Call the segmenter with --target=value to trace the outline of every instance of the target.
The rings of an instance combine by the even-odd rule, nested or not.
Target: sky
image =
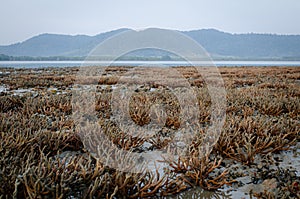
[[[191,30],[209,28],[214,28],[225,32],[236,33],[252,33],[295,34],[300,34],[300,0],[109,0],[40,0],[1,0],[0,13],[0,45],[6,45],[21,42],[34,36],[44,33],[68,34],[75,35],[79,34],[94,35],[104,32],[121,28],[143,29],[151,27],[180,30]]]

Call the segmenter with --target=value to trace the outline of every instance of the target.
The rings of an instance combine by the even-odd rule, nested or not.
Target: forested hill
[[[182,32],[191,37],[203,46],[209,53],[217,55],[237,57],[254,58],[300,58],[300,35],[286,35],[264,34],[257,34],[253,33],[249,34],[233,34],[222,32],[212,29],[206,30],[199,30],[184,32]]]
[[[221,58],[262,59],[267,58],[286,59],[295,60],[300,59],[300,35],[286,35],[264,34],[257,34],[253,33],[249,34],[234,34],[222,32],[214,29],[200,29],[202,30],[182,31],[182,33],[187,35],[194,39],[201,45],[214,57]],[[110,37],[129,29],[120,29],[103,33],[94,36],[80,35],[73,36],[69,35],[47,34],[42,34],[31,38],[23,42],[5,46],[0,46],[0,54],[11,56],[47,57],[55,56],[76,57],[81,57],[85,56],[99,43]]]

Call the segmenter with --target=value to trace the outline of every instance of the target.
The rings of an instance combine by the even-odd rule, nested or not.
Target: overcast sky
[[[234,33],[247,33],[251,32],[264,33],[291,34],[300,34],[300,0],[109,0],[14,0],[1,0],[0,13],[0,45],[5,45],[23,41],[31,37],[42,33],[79,34],[95,35],[99,33],[124,27],[128,28],[139,29],[151,27],[163,28],[181,30],[187,30],[209,28],[214,28],[222,31]]]

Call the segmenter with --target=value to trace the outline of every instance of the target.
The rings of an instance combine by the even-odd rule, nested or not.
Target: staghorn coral
[[[234,176],[228,176],[233,172],[224,169],[229,159],[248,165],[258,167],[255,162],[257,156],[268,156],[290,148],[300,141],[299,124],[300,116],[299,67],[269,67],[219,68],[227,89],[227,118],[222,133],[210,156],[201,157],[197,148],[202,143],[201,132],[210,125],[211,100],[202,77],[192,67],[176,67],[176,71],[188,80],[197,96],[199,108],[199,135],[191,145],[187,155],[176,159],[167,160],[170,166],[162,176],[156,171],[136,174],[121,172],[106,166],[84,147],[84,141],[75,132],[75,125],[72,118],[71,89],[78,68],[28,69],[1,69],[11,73],[0,78],[0,84],[7,86],[7,90],[0,95],[0,198],[128,198],[161,197],[176,194],[195,186],[210,190],[220,189],[226,184],[230,184],[235,182]],[[117,147],[129,151],[144,152],[150,150],[164,149],[172,141],[174,132],[181,126],[180,109],[176,97],[159,82],[151,81],[136,92],[131,99],[130,110],[130,118],[142,127],[152,121],[148,119],[156,119],[163,124],[161,131],[155,132],[152,137],[140,137],[144,132],[135,132],[126,128],[120,129],[114,120],[110,120],[112,116],[111,103],[112,87],[107,85],[137,83],[132,80],[120,77],[128,72],[130,68],[122,67],[108,67],[101,79],[85,79],[87,84],[98,82],[95,107],[98,123],[109,140]],[[281,191],[287,189],[292,197],[299,197],[299,178],[279,170],[278,176],[284,176],[277,180]],[[149,108],[152,103],[160,104],[165,114],[156,113]],[[257,174],[260,179],[267,180],[273,176],[263,176],[264,172],[258,169]],[[30,88],[30,92],[19,94],[14,89]],[[159,75],[159,70],[153,69],[153,74]],[[283,182],[290,175],[291,182]],[[142,71],[137,71],[136,75],[142,75]],[[168,81],[175,77],[170,74]],[[257,197],[262,197],[261,193],[257,193]],[[157,89],[150,92],[151,87]],[[145,147],[145,142],[150,147]],[[273,197],[272,193],[266,193]]]

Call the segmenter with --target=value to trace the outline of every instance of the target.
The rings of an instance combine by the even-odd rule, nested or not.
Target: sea
[[[70,67],[93,66],[112,66],[110,65],[117,66],[159,66],[157,67],[166,66],[207,66],[205,65],[221,67],[225,66],[230,67],[255,66],[261,67],[268,66],[280,66],[282,67],[287,66],[300,67],[300,61],[227,61],[193,62],[192,64],[185,61],[116,61],[112,62],[104,61],[0,61],[0,68],[8,67],[13,68],[36,68],[59,67]]]

